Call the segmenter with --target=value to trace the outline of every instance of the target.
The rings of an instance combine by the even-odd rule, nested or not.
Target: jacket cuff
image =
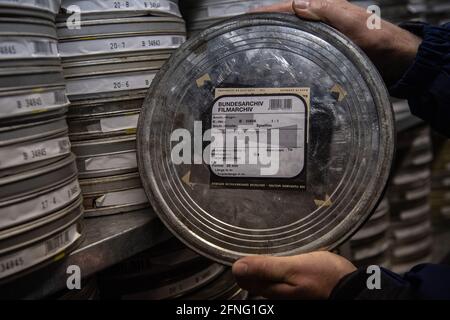
[[[445,58],[450,49],[450,33],[443,27],[433,26],[423,23],[418,23],[408,22],[399,26],[424,39],[419,47],[417,55],[413,63],[400,80],[390,88],[391,95],[400,98],[407,99],[413,96],[418,96],[427,91],[441,72],[443,67],[446,63]]]

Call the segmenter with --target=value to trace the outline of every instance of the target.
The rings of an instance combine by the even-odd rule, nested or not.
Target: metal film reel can
[[[375,68],[364,54],[348,39],[335,30],[321,23],[304,21],[287,14],[251,14],[234,18],[213,26],[190,39],[171,58],[154,79],[144,104],[138,124],[138,163],[144,188],[156,212],[169,229],[187,245],[203,255],[225,264],[231,264],[240,257],[258,254],[284,256],[320,249],[332,249],[350,237],[370,215],[380,199],[388,178],[394,151],[394,124],[392,108],[384,85]],[[227,129],[241,145],[246,157],[238,152],[237,144],[225,144]],[[269,153],[277,156],[267,159]]]

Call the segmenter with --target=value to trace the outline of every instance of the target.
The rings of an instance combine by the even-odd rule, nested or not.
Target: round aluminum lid
[[[234,18],[215,25],[186,42],[161,70],[150,87],[138,124],[138,163],[145,190],[156,212],[169,229],[187,245],[201,254],[222,263],[230,264],[240,257],[258,254],[284,256],[321,249],[332,249],[350,237],[370,215],[380,199],[388,178],[394,151],[394,119],[387,92],[380,76],[368,58],[348,39],[332,28],[322,23],[304,21],[288,14],[251,14]],[[279,143],[259,144],[258,153],[269,147],[280,151],[277,158],[269,158],[279,167],[276,173],[262,173],[264,165],[258,164],[220,166],[216,163],[210,166],[201,159],[202,152],[207,160],[211,150],[219,151],[217,145],[204,149],[210,142],[202,141],[202,132],[212,127],[221,133],[224,123],[228,129],[253,129],[263,139],[264,128],[279,129]],[[191,165],[187,156],[179,165],[178,159],[172,158],[172,152],[177,156],[191,153]],[[257,110],[230,106],[249,105],[248,100]],[[280,96],[291,103],[269,100],[279,100]],[[242,98],[242,92],[253,95]]]

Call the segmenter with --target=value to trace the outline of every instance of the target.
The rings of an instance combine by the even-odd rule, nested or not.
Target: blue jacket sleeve
[[[390,88],[390,92],[392,96],[408,100],[412,113],[430,124],[433,129],[450,138],[450,23],[447,23],[442,26],[436,26],[420,23],[404,23],[402,27],[415,34],[423,39],[414,62],[399,81]]]
[[[411,299],[434,300],[450,300],[450,266],[445,265],[423,264],[415,267],[402,277],[386,269],[382,269],[380,287],[379,289],[369,289],[367,285],[367,281],[370,275],[366,273],[366,268],[361,268],[342,279],[334,289],[331,295],[330,299],[341,300],[402,300]]]

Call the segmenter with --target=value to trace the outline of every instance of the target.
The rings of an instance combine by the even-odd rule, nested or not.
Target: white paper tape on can
[[[62,155],[69,154],[71,145],[68,137],[63,137],[59,138],[53,139],[35,143],[31,143],[17,146],[14,145],[6,147],[0,148],[0,152],[1,156],[0,161],[0,169],[4,169],[54,158]]]
[[[64,207],[65,206],[73,201],[80,196],[81,190],[77,179],[59,188],[31,199],[26,200],[16,204],[0,207],[0,229],[4,229],[9,227],[15,225],[36,219]]]
[[[77,241],[81,236],[77,229],[77,225],[73,225],[73,226],[61,233],[60,233],[44,242],[38,243],[31,247],[16,253],[0,257],[0,279],[1,279],[29,268],[42,262],[64,250]]]
[[[119,131],[123,130],[136,129],[139,117],[139,115],[135,114],[137,115],[131,115],[115,117],[105,118],[101,118],[100,123],[101,131],[105,133],[110,132]]]
[[[411,245],[399,247],[394,249],[393,252],[394,257],[399,258],[420,252],[427,249],[431,247],[432,243],[432,239],[431,238],[427,238],[427,239],[418,242]]]
[[[58,47],[61,57],[66,58],[80,56],[126,52],[172,49],[177,49],[181,44],[185,42],[186,37],[182,36],[141,36],[137,37],[126,37],[106,39],[96,39],[79,41],[63,42],[59,43]]]
[[[43,38],[19,37],[0,37],[0,60],[4,60],[25,58],[57,58],[60,56],[58,54],[57,41]]]
[[[424,234],[427,230],[431,232],[431,225],[430,221],[425,221],[425,222],[416,226],[412,227],[399,229],[395,229],[393,232],[395,238],[399,240],[401,240],[420,235]]]
[[[430,205],[427,203],[423,205],[412,209],[406,210],[401,212],[400,215],[401,220],[404,220],[413,219],[417,217],[427,213],[429,210],[430,212]]]
[[[430,194],[431,190],[432,189],[428,186],[426,187],[425,187],[413,190],[406,192],[405,197],[408,200],[414,200],[422,198]]]
[[[407,173],[399,175],[394,178],[394,184],[396,185],[400,185],[410,183],[419,180],[429,178],[431,175],[431,171],[428,169],[426,169],[421,171],[413,173]]]
[[[95,200],[95,204],[97,208],[100,208],[113,206],[126,205],[143,204],[149,202],[145,192],[141,187],[136,189],[131,189],[122,191],[112,192],[106,194],[100,197]]]
[[[127,12],[132,11],[142,11],[166,13],[178,16],[181,16],[179,9],[174,3],[166,0],[135,0],[131,1],[127,0],[63,0],[62,4],[62,8],[66,10],[72,5],[76,5],[80,8],[81,14],[95,14],[107,12],[119,12],[123,11]]]
[[[50,91],[36,92],[9,95],[5,96],[0,96],[0,119],[12,116],[17,116],[35,113],[40,113],[67,106],[69,102],[64,89],[59,89]]]
[[[106,170],[110,169],[133,168],[137,168],[136,152],[129,152],[125,153],[121,153],[104,156],[89,158],[85,160],[85,170],[88,171]]]
[[[79,95],[101,93],[132,90],[145,89],[149,87],[155,76],[155,72],[149,72],[144,74],[130,75],[111,75],[99,77],[76,79],[67,79],[67,91],[69,96],[75,95]]]
[[[36,9],[49,11],[55,14],[58,13],[59,9],[60,1],[52,0],[1,0],[2,3],[9,3],[13,5],[15,5],[19,4],[23,7],[36,8]]]

